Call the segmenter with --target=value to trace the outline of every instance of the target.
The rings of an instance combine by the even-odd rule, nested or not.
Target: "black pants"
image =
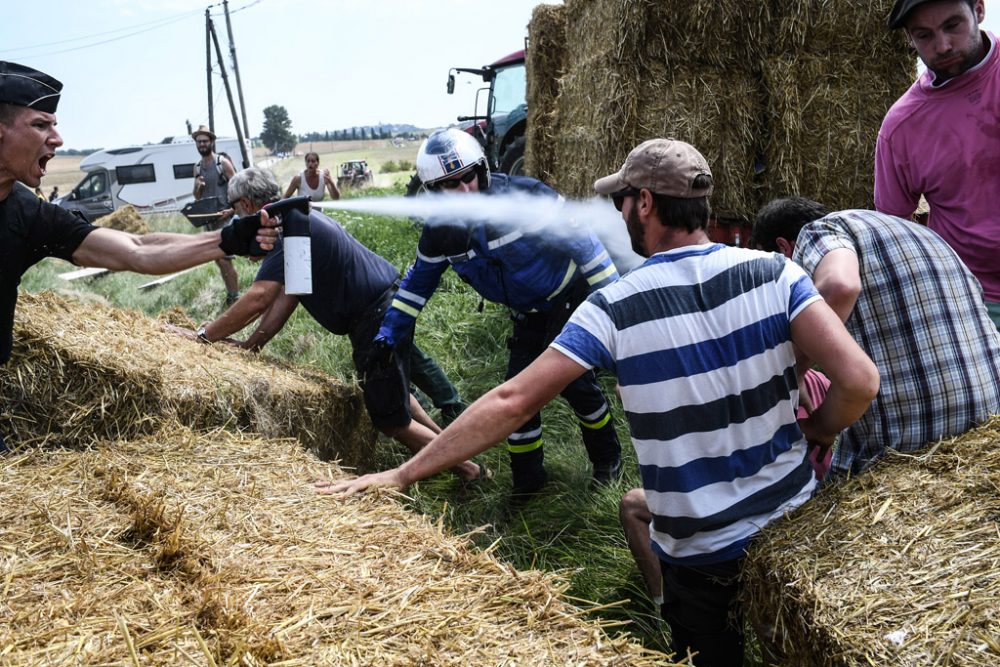
[[[738,601],[740,569],[743,561],[743,557],[721,563],[694,567],[679,566],[660,560],[663,583],[663,603],[660,614],[670,626],[672,646],[679,660],[689,651],[698,653],[693,662],[699,667],[742,667],[744,648],[743,615]]]
[[[596,373],[588,371],[571,383],[561,392],[579,419],[582,438],[589,457],[594,466],[607,466],[619,460],[621,449],[610,415],[607,400],[597,383]],[[514,318],[512,335],[508,341],[509,355],[506,379],[512,378],[533,362],[556,337],[576,307],[586,296],[588,288],[586,281],[582,279],[567,290],[567,296],[546,313],[519,313]],[[541,414],[537,413],[508,437],[508,451],[510,456],[514,489],[535,489],[544,479]]]

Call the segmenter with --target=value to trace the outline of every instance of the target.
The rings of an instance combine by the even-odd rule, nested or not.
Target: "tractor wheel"
[[[524,175],[524,157],[526,142],[526,138],[522,135],[507,147],[500,159],[500,171],[509,175]]]

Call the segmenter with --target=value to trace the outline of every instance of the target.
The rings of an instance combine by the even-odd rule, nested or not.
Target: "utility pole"
[[[214,133],[214,114],[212,76],[211,51],[211,42],[212,24],[208,7],[205,11],[206,23],[206,59],[207,81],[208,111],[209,129]]]
[[[230,54],[235,77],[238,97],[243,125],[243,131],[248,140],[250,135],[248,127],[246,111],[239,70],[228,5],[228,0],[223,0],[223,4],[230,50]]]
[[[239,122],[226,70],[220,45],[219,44],[213,22],[209,19],[209,29],[212,42],[214,45],[216,53],[234,124],[241,152],[243,168],[249,168],[250,164],[248,152],[244,140],[244,135]]]

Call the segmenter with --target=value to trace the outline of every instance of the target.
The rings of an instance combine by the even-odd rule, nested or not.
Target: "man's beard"
[[[210,145],[201,145],[196,148],[201,156],[207,156],[211,154],[214,148]]]
[[[649,253],[645,251],[644,242],[644,230],[639,220],[639,217],[634,204],[627,215],[626,225],[633,251],[643,257],[650,257]]]

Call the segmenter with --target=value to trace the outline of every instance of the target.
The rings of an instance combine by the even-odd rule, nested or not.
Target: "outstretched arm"
[[[549,348],[521,373],[486,394],[474,403],[454,422],[408,461],[396,469],[335,483],[321,482],[316,484],[318,493],[334,493],[351,494],[379,486],[393,486],[403,489],[417,481],[454,466],[487,449],[510,434],[557,395],[567,385],[585,372],[585,368],[553,348]]]
[[[211,342],[224,339],[239,331],[268,311],[282,293],[282,286],[280,282],[260,280],[255,281],[245,293],[230,307],[215,320],[205,324],[205,337]]]
[[[224,257],[228,254],[246,254],[246,250],[223,249],[220,244],[223,240],[224,230],[194,234],[160,233],[137,235],[106,228],[98,228],[88,234],[72,256],[76,264],[87,267],[101,267],[116,271],[125,270],[149,274],[163,274],[181,270]],[[278,229],[267,216],[266,212],[261,212],[262,226],[254,232],[248,221],[235,220],[227,230],[229,241],[235,241],[236,229],[247,230],[246,241],[253,236],[265,251],[272,250]]]

